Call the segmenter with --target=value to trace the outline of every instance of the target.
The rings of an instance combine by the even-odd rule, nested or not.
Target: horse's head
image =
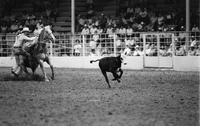
[[[36,55],[38,53],[45,53],[45,55],[48,51],[47,44],[54,41],[54,39],[51,34],[52,33],[50,33],[44,28],[43,28],[39,35],[37,44],[35,50]]]
[[[43,29],[40,34],[38,40],[39,43],[43,43],[46,42],[44,43],[52,41],[53,43],[54,40],[49,32],[44,28]]]

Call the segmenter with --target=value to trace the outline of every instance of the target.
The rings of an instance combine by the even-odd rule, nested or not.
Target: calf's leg
[[[118,80],[116,81],[120,82],[119,77],[119,76],[116,71],[114,72],[112,72],[112,73],[114,77],[114,79],[112,79],[113,81]]]
[[[121,78],[123,74],[123,71],[120,67],[119,72],[120,72],[119,79]]]
[[[112,88],[111,87],[109,83],[108,77],[107,76],[106,71],[101,70],[103,75],[104,75],[106,81],[108,85],[108,88]]]

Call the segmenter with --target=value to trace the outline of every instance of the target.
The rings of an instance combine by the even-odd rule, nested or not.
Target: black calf
[[[120,55],[116,57],[106,57],[96,60],[91,60],[90,63],[92,63],[98,61],[99,61],[99,66],[101,70],[101,71],[105,78],[109,88],[111,88],[106,72],[111,72],[113,74],[114,78],[113,80],[112,78],[113,81],[116,80],[119,82],[120,82],[120,79],[123,73],[123,69],[122,71],[121,67],[122,62],[123,58],[122,60],[121,55]],[[120,75],[116,74],[119,72],[120,72]]]

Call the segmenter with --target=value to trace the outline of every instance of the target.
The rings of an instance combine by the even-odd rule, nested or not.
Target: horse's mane
[[[39,35],[38,40],[38,42],[41,42],[44,38],[45,33],[45,29],[43,28]]]
[[[49,33],[45,30],[45,29],[44,27],[39,35],[38,40],[36,47],[38,48],[35,48],[35,52],[36,54],[39,53],[46,53],[47,49],[46,45],[49,41],[53,41],[53,39]]]
[[[49,33],[45,30],[45,29],[44,27],[39,35],[38,42],[41,43],[43,41],[48,40],[52,40],[52,38]]]

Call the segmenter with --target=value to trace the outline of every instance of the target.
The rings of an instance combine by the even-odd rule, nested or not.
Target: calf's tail
[[[101,59],[96,59],[98,60],[91,60],[90,63],[96,62],[100,60]]]

